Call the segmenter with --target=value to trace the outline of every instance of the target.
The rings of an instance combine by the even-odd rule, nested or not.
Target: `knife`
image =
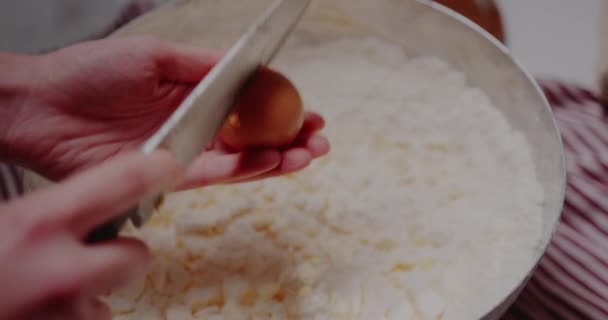
[[[311,0],[278,0],[249,28],[193,90],[159,129],[141,146],[140,151],[147,155],[160,148],[170,151],[186,167],[209,145],[224,122],[240,90],[260,66],[268,65],[293,31],[311,3]],[[148,220],[165,195],[161,192],[142,199],[138,205],[109,223],[94,230],[86,240],[90,243],[110,240],[116,237],[125,223],[130,219],[135,226],[139,228]]]

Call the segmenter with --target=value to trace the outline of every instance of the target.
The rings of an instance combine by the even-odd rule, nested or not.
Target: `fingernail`
[[[307,146],[313,153],[313,157],[318,157],[328,153],[330,148],[328,141],[324,138],[320,136],[314,136],[309,139]]]

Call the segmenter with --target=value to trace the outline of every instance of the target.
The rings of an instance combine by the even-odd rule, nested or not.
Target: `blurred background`
[[[537,77],[552,78],[575,83],[594,89],[599,85],[598,80],[603,71],[608,70],[608,44],[602,39],[608,39],[608,0],[436,0],[474,18],[494,33],[499,29],[496,24],[500,24],[507,45],[511,48],[515,56]],[[138,10],[156,4],[160,4],[169,0],[0,0],[0,49],[27,52],[44,51],[105,32],[123,15],[133,14]],[[484,8],[490,8],[494,4],[498,12],[484,11]],[[127,9],[135,3],[140,9]]]

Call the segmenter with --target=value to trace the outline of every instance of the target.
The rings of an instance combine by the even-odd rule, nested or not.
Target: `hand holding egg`
[[[236,100],[233,108],[219,132],[215,142],[190,168],[183,189],[218,183],[240,182],[288,174],[302,169],[309,165],[314,159],[324,155],[329,151],[329,143],[325,137],[319,134],[325,124],[324,119],[316,113],[305,112],[301,96],[297,89],[284,75],[268,68],[260,68],[242,90]]]

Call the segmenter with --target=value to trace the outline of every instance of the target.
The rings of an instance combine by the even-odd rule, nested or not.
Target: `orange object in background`
[[[494,0],[435,0],[435,2],[439,3],[465,16],[479,25],[503,43],[505,42],[505,33],[501,14]]]

